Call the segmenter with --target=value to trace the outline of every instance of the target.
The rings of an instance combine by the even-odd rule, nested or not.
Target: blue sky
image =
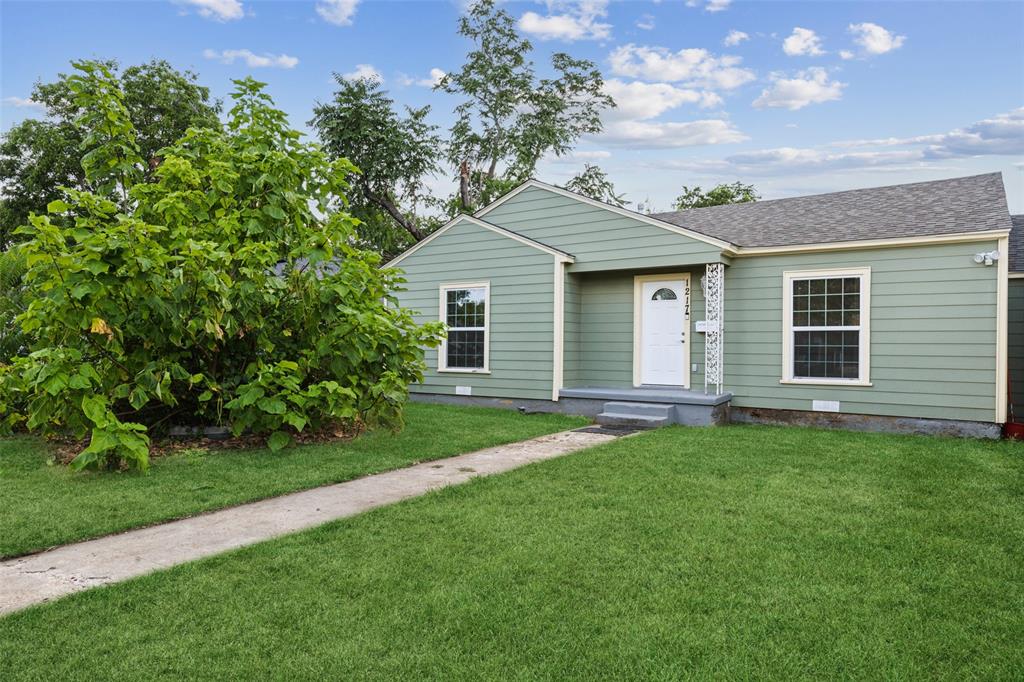
[[[605,133],[582,141],[573,156],[541,163],[538,179],[561,184],[590,161],[604,167],[628,200],[667,209],[683,184],[706,186],[736,180],[753,183],[768,198],[1002,171],[1013,212],[1024,212],[1024,2],[750,2],[719,0],[663,0],[659,2],[556,1],[503,3],[533,43],[538,71],[543,74],[551,52],[562,51],[596,61],[620,107],[607,116]],[[455,33],[462,2],[446,0],[409,2],[360,0],[264,2],[247,0],[1,1],[0,6],[0,127],[40,113],[28,99],[35,80],[50,80],[74,58],[115,58],[128,65],[158,57],[199,73],[201,82],[222,98],[231,90],[231,79],[250,74],[269,84],[269,90],[297,128],[305,130],[314,102],[331,97],[331,73],[377,72],[397,102],[433,106],[433,121],[447,127],[456,99],[429,89],[433,73],[459,68],[469,46]],[[430,183],[440,194],[452,191],[451,179],[441,176]]]

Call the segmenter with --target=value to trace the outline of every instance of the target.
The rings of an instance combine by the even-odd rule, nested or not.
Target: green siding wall
[[[1024,279],[1009,279],[1008,302],[1008,363],[1010,378],[1010,399],[1014,417],[1018,420],[1024,420]]]
[[[567,374],[565,383],[566,387],[602,386],[611,387],[632,387],[634,278],[634,274],[656,274],[649,271],[629,272],[594,273],[578,276],[580,304],[577,345],[572,352],[578,363],[571,383]],[[691,364],[697,363],[699,371],[691,374],[691,387],[703,386],[703,334],[693,333],[693,321],[704,318],[704,301],[699,284],[704,268],[690,270],[691,311],[688,337],[691,343]],[[687,272],[683,267],[673,272]],[[570,352],[567,338],[566,352]]]
[[[490,281],[490,302],[489,375],[464,373],[437,373],[437,349],[427,350],[428,371],[423,383],[409,388],[414,392],[453,394],[456,386],[470,386],[474,396],[550,399],[553,367],[553,298],[554,256],[468,222],[454,226],[445,234],[415,252],[399,263],[408,281],[398,298],[402,305],[416,311],[419,322],[439,320],[439,285],[448,283]]]
[[[736,259],[726,272],[725,311],[725,387],[734,393],[734,406],[810,410],[812,400],[840,400],[843,413],[988,421],[995,421],[995,402],[997,267],[984,267],[971,262],[975,252],[997,248],[994,242]],[[782,271],[855,266],[871,266],[871,387],[813,386],[781,385]]]
[[[481,217],[486,221],[574,255],[575,263],[568,266],[569,271],[576,273],[610,270],[630,270],[697,263],[718,262],[722,259],[720,249],[701,241],[540,188],[528,188]]]
[[[580,350],[581,294],[580,276],[565,272],[565,295],[563,336],[564,340],[563,365],[563,386],[579,386]]]

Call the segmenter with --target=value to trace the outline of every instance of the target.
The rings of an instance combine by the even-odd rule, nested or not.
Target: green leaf
[[[268,439],[268,445],[271,450],[275,452],[279,451],[288,445],[291,441],[291,436],[285,432],[281,431],[274,431]]]
[[[293,412],[289,412],[284,415],[284,421],[295,428],[298,431],[302,431],[307,423],[307,419],[298,413]]]
[[[101,427],[107,424],[109,420],[106,399],[101,395],[91,395],[83,397],[81,404],[82,411],[86,417],[98,427]]]
[[[286,413],[287,407],[284,401],[278,398],[268,398],[259,399],[257,405],[261,410],[270,414],[280,415]]]
[[[149,397],[146,391],[139,387],[137,387],[131,391],[128,398],[130,403],[136,410],[140,409],[149,402]],[[157,387],[159,390],[159,385]]]
[[[54,200],[48,203],[47,208],[48,213],[64,213],[68,211],[70,207],[67,203],[62,200]]]
[[[84,263],[84,267],[90,272],[95,275],[107,272],[110,266],[106,263],[98,260],[91,260]]]

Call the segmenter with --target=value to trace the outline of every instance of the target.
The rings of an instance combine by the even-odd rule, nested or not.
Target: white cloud
[[[1024,155],[1024,107],[1005,113],[945,133],[899,138],[888,138],[837,142],[834,146],[841,147],[872,147],[923,146],[922,154],[926,158],[933,159],[969,156],[998,155]]]
[[[384,79],[381,73],[370,64],[357,64],[353,71],[342,74],[343,78],[348,80],[369,79],[383,83]]]
[[[548,0],[548,14],[544,17],[533,11],[524,12],[518,23],[520,30],[540,40],[551,40],[558,39],[571,42],[578,40],[602,40],[610,37],[612,25],[598,21],[606,17],[608,0],[578,0],[574,3],[563,0]]]
[[[814,67],[798,73],[794,78],[785,78],[783,74],[776,73],[771,75],[772,85],[762,91],[761,95],[752,103],[755,108],[786,108],[790,110],[798,110],[810,104],[820,103],[840,99],[845,83],[830,80],[825,68]]]
[[[681,88],[665,83],[647,83],[636,81],[627,83],[613,78],[604,82],[604,91],[614,99],[617,105],[614,109],[607,110],[604,120],[644,120],[656,117],[669,110],[685,104],[696,104],[702,107],[718,106],[722,104],[721,98],[713,92]]]
[[[352,24],[360,0],[322,0],[316,6],[316,12],[322,19],[329,23],[339,26],[347,26]]]
[[[880,171],[905,170],[954,170],[940,162],[952,159],[985,156],[1019,156],[1024,153],[1024,107],[945,133],[898,138],[869,139],[837,142],[822,148],[801,148],[785,147],[740,153],[717,159],[672,162],[672,167],[703,173],[741,175],[750,177],[792,174],[796,175],[856,169]],[[859,147],[877,147],[873,149],[850,149]]]
[[[7,104],[16,108],[27,108],[41,110],[39,111],[45,110],[45,106],[41,103],[35,101],[30,98],[23,98],[15,96],[9,96],[11,97],[6,97],[2,100],[4,104]]]
[[[417,81],[417,84],[427,87],[432,87],[437,86],[447,73],[445,70],[435,67],[430,70],[428,78]]]
[[[207,49],[202,53],[206,59],[215,59],[225,64],[232,64],[237,60],[242,60],[251,68],[260,68],[269,67],[290,69],[296,66],[299,62],[298,58],[284,54],[276,55],[269,53],[257,54],[247,49],[234,49],[224,50],[219,52],[211,49]]]
[[[650,14],[644,14],[639,18],[638,18],[635,25],[642,30],[653,30],[655,27],[655,17]]]
[[[854,42],[861,47],[864,53],[868,55],[879,55],[895,50],[902,46],[906,38],[905,36],[896,35],[879,25],[868,22],[852,24],[848,27],[849,32],[854,35]]]
[[[914,152],[898,151],[874,152],[833,152],[808,148],[781,147],[730,155],[722,159],[674,162],[673,166],[680,169],[713,174],[736,174],[751,177],[776,175],[813,173],[858,168],[867,168],[912,163],[920,158]]]
[[[749,39],[749,35],[745,32],[733,29],[729,33],[723,41],[723,45],[731,47]]]
[[[739,66],[742,61],[740,57],[725,55],[717,57],[702,48],[689,48],[673,52],[663,47],[652,47],[627,44],[616,49],[608,56],[614,75],[635,77],[653,81],[680,82],[711,89],[734,89],[754,79],[754,72]]]
[[[749,139],[728,121],[717,119],[709,119],[686,122],[619,121],[609,124],[599,138],[602,142],[629,146],[631,148],[673,148],[741,142]]]
[[[244,9],[240,0],[177,0],[178,3],[196,8],[196,10],[200,16],[221,21],[227,21],[241,19],[244,15]]]
[[[839,56],[844,60],[848,60],[852,59],[856,56],[852,51],[848,50],[839,50]]]
[[[545,161],[550,163],[565,164],[576,164],[580,162],[591,162],[605,160],[611,158],[612,152],[605,150],[576,150],[558,157],[545,157]]]
[[[708,1],[705,7],[705,11],[714,13],[726,10],[731,4],[732,0],[708,0]]]
[[[419,79],[400,73],[397,79],[399,84],[403,86],[407,86],[416,85],[426,87],[433,87],[437,85],[446,74],[446,71],[435,67],[430,70],[428,77]]]
[[[795,27],[791,35],[786,38],[783,42],[783,51],[790,56],[817,56],[825,54],[822,45],[820,37],[812,30],[800,27]]]

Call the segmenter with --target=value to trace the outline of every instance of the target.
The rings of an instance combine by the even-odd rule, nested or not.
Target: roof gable
[[[590,198],[566,189],[531,179],[474,213],[477,218],[482,217],[490,213],[504,204],[514,199],[522,193],[532,189],[541,190],[619,215],[680,235],[702,242],[720,249],[728,249],[733,245],[725,240],[658,219],[654,216],[639,213]]]
[[[620,211],[601,203],[532,181],[479,212],[490,222],[520,235],[573,254],[576,259],[570,270],[577,272],[647,268],[721,262],[731,254],[731,246],[703,236],[693,237],[687,231],[660,224],[628,211]]]
[[[444,235],[457,225],[468,223],[485,229],[507,238],[511,239],[569,262],[573,262],[574,258],[571,254],[549,246],[533,239],[528,238],[501,227],[467,214],[462,214],[453,219],[440,228],[387,263],[384,267],[393,267],[406,258]]]

